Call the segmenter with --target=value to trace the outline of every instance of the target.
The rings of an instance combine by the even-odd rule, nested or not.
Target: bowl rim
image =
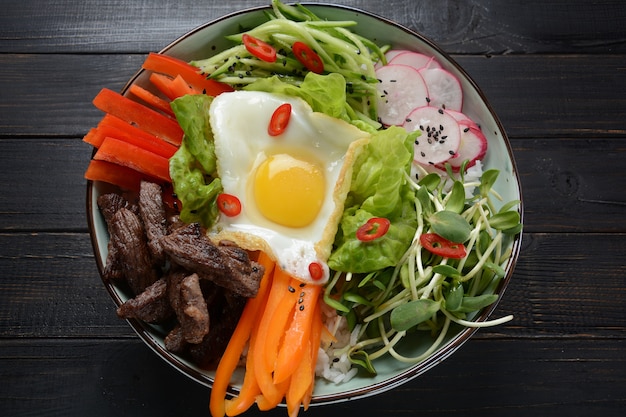
[[[466,327],[429,357],[384,380],[362,387],[330,394],[314,395],[310,405],[320,405],[337,403],[367,397],[389,391],[421,375],[452,355],[478,331],[479,327]],[[429,38],[405,26],[380,15],[356,7],[329,3],[300,2],[302,5],[313,10],[317,9],[330,11],[334,9],[361,14],[368,18],[375,19],[404,32],[422,42],[445,58],[466,80],[476,92],[494,121],[507,151],[512,167],[511,175],[515,179],[516,191],[519,196],[518,210],[520,215],[520,221],[523,226],[524,208],[520,178],[510,142],[502,123],[481,89],[467,72],[446,52]],[[151,326],[136,319],[126,319],[138,337],[161,358],[187,377],[211,389],[213,382],[213,378],[184,362],[175,354],[166,350],[162,343],[151,333]],[[104,279],[104,261],[100,256],[100,244],[95,233],[94,202],[94,181],[87,180],[86,204],[88,225],[91,243],[99,274],[105,287],[117,308],[123,303],[113,284]],[[506,266],[506,274],[493,292],[499,295],[496,301],[482,310],[473,320],[479,322],[487,320],[498,306],[511,280],[521,249],[522,231],[513,238],[511,245],[511,253]],[[182,41],[217,23],[240,16],[272,9],[270,5],[245,8],[229,13],[201,24],[180,36],[159,51],[159,53],[165,54]],[[145,70],[139,69],[120,90],[123,95],[129,88]],[[229,386],[227,392],[228,396],[236,396],[240,390]]]

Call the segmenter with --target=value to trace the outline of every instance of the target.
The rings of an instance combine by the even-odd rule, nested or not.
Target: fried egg
[[[316,112],[302,99],[263,92],[236,91],[222,94],[215,98],[209,109],[210,122],[214,137],[218,172],[225,193],[235,196],[240,200],[242,207],[240,214],[232,217],[221,215],[211,235],[215,241],[229,240],[248,250],[263,250],[278,263],[280,267],[301,281],[322,284],[328,280],[329,272],[326,262],[329,256],[350,185],[353,164],[360,150],[369,141],[369,134],[344,121]],[[285,131],[272,137],[267,131],[273,112],[284,103],[291,103],[291,115]],[[322,278],[314,280],[308,270],[311,263],[318,263],[324,272]]]

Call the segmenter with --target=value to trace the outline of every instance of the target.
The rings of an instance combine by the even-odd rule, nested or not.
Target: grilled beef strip
[[[191,271],[195,272],[203,279],[207,279],[244,297],[252,297],[256,296],[264,269],[260,264],[251,260],[245,250],[231,246],[217,246],[209,239],[204,230],[198,223],[193,223],[179,228],[162,238],[161,242],[165,251],[175,263]]]
[[[121,318],[127,319],[132,318],[138,319],[148,323],[159,323],[165,321],[173,315],[173,310],[168,297],[167,286],[167,278],[161,278],[148,287],[141,293],[135,297],[127,300],[117,310],[117,315]]]
[[[186,341],[192,344],[196,344],[201,343],[205,335],[209,333],[210,321],[209,314],[200,285],[200,279],[195,273],[184,278],[180,284],[181,304],[181,310],[177,316],[181,325],[184,337]]]
[[[153,267],[153,262],[148,247],[143,226],[139,217],[129,209],[121,208],[114,215],[109,223],[110,235],[110,242],[113,242],[115,253],[116,251],[116,262],[120,267],[124,277],[134,294],[137,295],[144,291],[150,285],[157,281],[159,277],[156,270]]]
[[[209,314],[211,318],[210,330],[200,344],[192,345],[188,345],[188,352],[194,362],[200,367],[204,369],[212,370],[216,368],[220,359],[224,352],[237,325],[246,303],[247,298],[239,296],[226,289],[216,286],[219,295],[210,306]]]
[[[161,244],[160,239],[167,234],[167,223],[165,207],[164,208],[161,185],[146,181],[142,181],[140,185],[139,200],[139,211],[145,230],[149,249],[153,259],[157,265],[162,265],[165,260],[165,255]]]

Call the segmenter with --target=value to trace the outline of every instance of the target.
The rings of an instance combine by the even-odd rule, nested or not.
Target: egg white
[[[312,282],[308,267],[311,262],[319,262],[324,268],[324,277],[314,283],[323,284],[328,280],[328,268],[326,264],[343,210],[345,198],[349,190],[353,163],[359,151],[369,141],[369,135],[349,123],[313,111],[306,102],[298,98],[253,91],[237,91],[222,94],[215,98],[209,109],[211,127],[214,135],[218,174],[221,179],[224,192],[238,197],[242,204],[242,212],[236,217],[221,216],[213,231],[215,240],[231,240],[247,250],[263,250],[291,275],[305,282]],[[326,180],[326,188],[321,209],[314,221],[305,227],[286,227],[269,220],[257,210],[252,192],[255,170],[267,157],[278,151],[284,151],[296,155],[304,154],[317,161],[323,169]],[[276,108],[287,101],[292,107],[292,114],[286,130],[279,136],[270,136],[267,131],[269,121]]]

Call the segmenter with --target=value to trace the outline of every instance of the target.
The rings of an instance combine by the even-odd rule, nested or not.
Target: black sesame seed
[[[470,130],[469,127],[467,127],[463,129],[463,132],[466,133]]]
[[[305,307],[304,305],[300,305],[299,309],[300,311],[304,311]]]
[[[425,157],[425,153],[423,152],[421,152],[421,156],[424,157]]]
[[[295,293],[295,289],[291,286],[288,286],[288,291],[292,293]]]
[[[409,118],[406,118],[405,120],[406,122],[410,122],[413,121]]]
[[[438,109],[438,111],[440,114],[444,114],[444,113],[443,109]]]
[[[455,151],[451,150],[449,152],[450,155],[454,155],[455,153]]]

